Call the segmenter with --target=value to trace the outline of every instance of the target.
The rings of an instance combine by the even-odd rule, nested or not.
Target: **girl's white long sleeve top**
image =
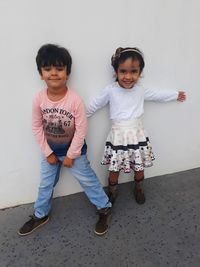
[[[101,91],[99,95],[92,100],[87,107],[87,117],[89,117],[99,109],[100,109],[109,103],[110,119],[113,120],[128,120],[134,118],[140,117],[144,112],[144,101],[150,101],[165,102],[177,100],[178,95],[178,91],[172,90],[165,90],[145,89],[139,84],[130,89],[125,89],[120,86],[117,81],[105,87],[102,91]]]

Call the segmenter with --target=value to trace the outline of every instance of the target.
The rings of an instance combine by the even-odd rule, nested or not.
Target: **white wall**
[[[33,202],[36,198],[39,179],[40,152],[31,131],[31,103],[33,94],[44,86],[37,72],[35,62],[35,56],[40,46],[45,43],[57,43],[66,47],[70,50],[73,58],[73,67],[70,82],[71,87],[79,93],[86,102],[102,88],[113,80],[113,74],[110,64],[110,58],[115,49],[119,46],[137,46],[144,52],[146,64],[142,81],[145,85],[154,88],[184,89],[187,93],[187,103],[171,103],[163,104],[147,103],[145,107],[145,116],[144,121],[151,138],[156,158],[154,167],[146,170],[146,176],[148,177],[180,171],[200,166],[200,126],[197,116],[200,112],[199,100],[200,96],[199,82],[200,58],[199,54],[200,40],[200,4],[198,0],[108,0],[95,1],[91,0],[75,0],[71,1],[61,0],[54,1],[46,0],[0,0],[0,31],[1,35],[0,50],[0,79],[1,101],[0,109],[1,113],[0,202],[0,208],[14,206],[19,204]],[[108,111],[106,107],[90,119],[87,140],[89,148],[88,156],[102,183],[106,185],[107,167],[100,165],[101,156],[105,139],[109,129]],[[76,181],[63,170],[60,181],[55,191],[55,196],[67,195],[81,190]],[[131,175],[121,175],[120,182],[131,181]]]

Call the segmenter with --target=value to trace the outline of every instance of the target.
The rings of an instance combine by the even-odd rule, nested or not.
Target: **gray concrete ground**
[[[76,267],[80,266],[93,267],[123,267],[127,266],[148,267],[200,267],[200,168],[153,178],[145,180],[146,202],[143,206],[135,203],[132,192],[133,183],[121,184],[119,196],[113,210],[111,225],[108,233],[103,237],[96,236],[93,231],[95,223],[98,217],[95,213],[95,208],[90,204],[85,195],[81,193],[55,199],[54,198],[50,222],[27,237],[19,237],[16,230],[28,219],[28,215],[32,214],[32,204],[25,205],[0,211],[0,267]]]

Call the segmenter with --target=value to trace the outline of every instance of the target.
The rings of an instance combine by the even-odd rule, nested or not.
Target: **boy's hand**
[[[177,102],[178,101],[182,102],[186,100],[186,95],[184,91],[179,91],[178,94]]]
[[[70,158],[66,156],[64,159],[63,164],[64,168],[65,167],[71,168],[73,164],[73,159],[70,159]]]
[[[49,164],[54,165],[58,162],[58,160],[57,156],[53,153],[51,154],[46,158]]]

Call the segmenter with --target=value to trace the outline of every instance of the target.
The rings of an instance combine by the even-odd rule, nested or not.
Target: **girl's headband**
[[[122,49],[124,48],[119,48],[115,51],[117,52],[112,56],[111,61],[111,62],[114,67],[115,61],[115,60],[120,58],[121,54],[127,52],[134,52],[138,54],[143,58],[143,56],[142,52],[135,48],[128,48]]]
[[[135,52],[139,54],[139,55],[143,57],[142,51],[141,53],[139,50],[132,48],[128,48],[126,49],[125,49],[119,52],[119,56],[120,55],[125,52],[129,52],[130,51],[131,52]]]

